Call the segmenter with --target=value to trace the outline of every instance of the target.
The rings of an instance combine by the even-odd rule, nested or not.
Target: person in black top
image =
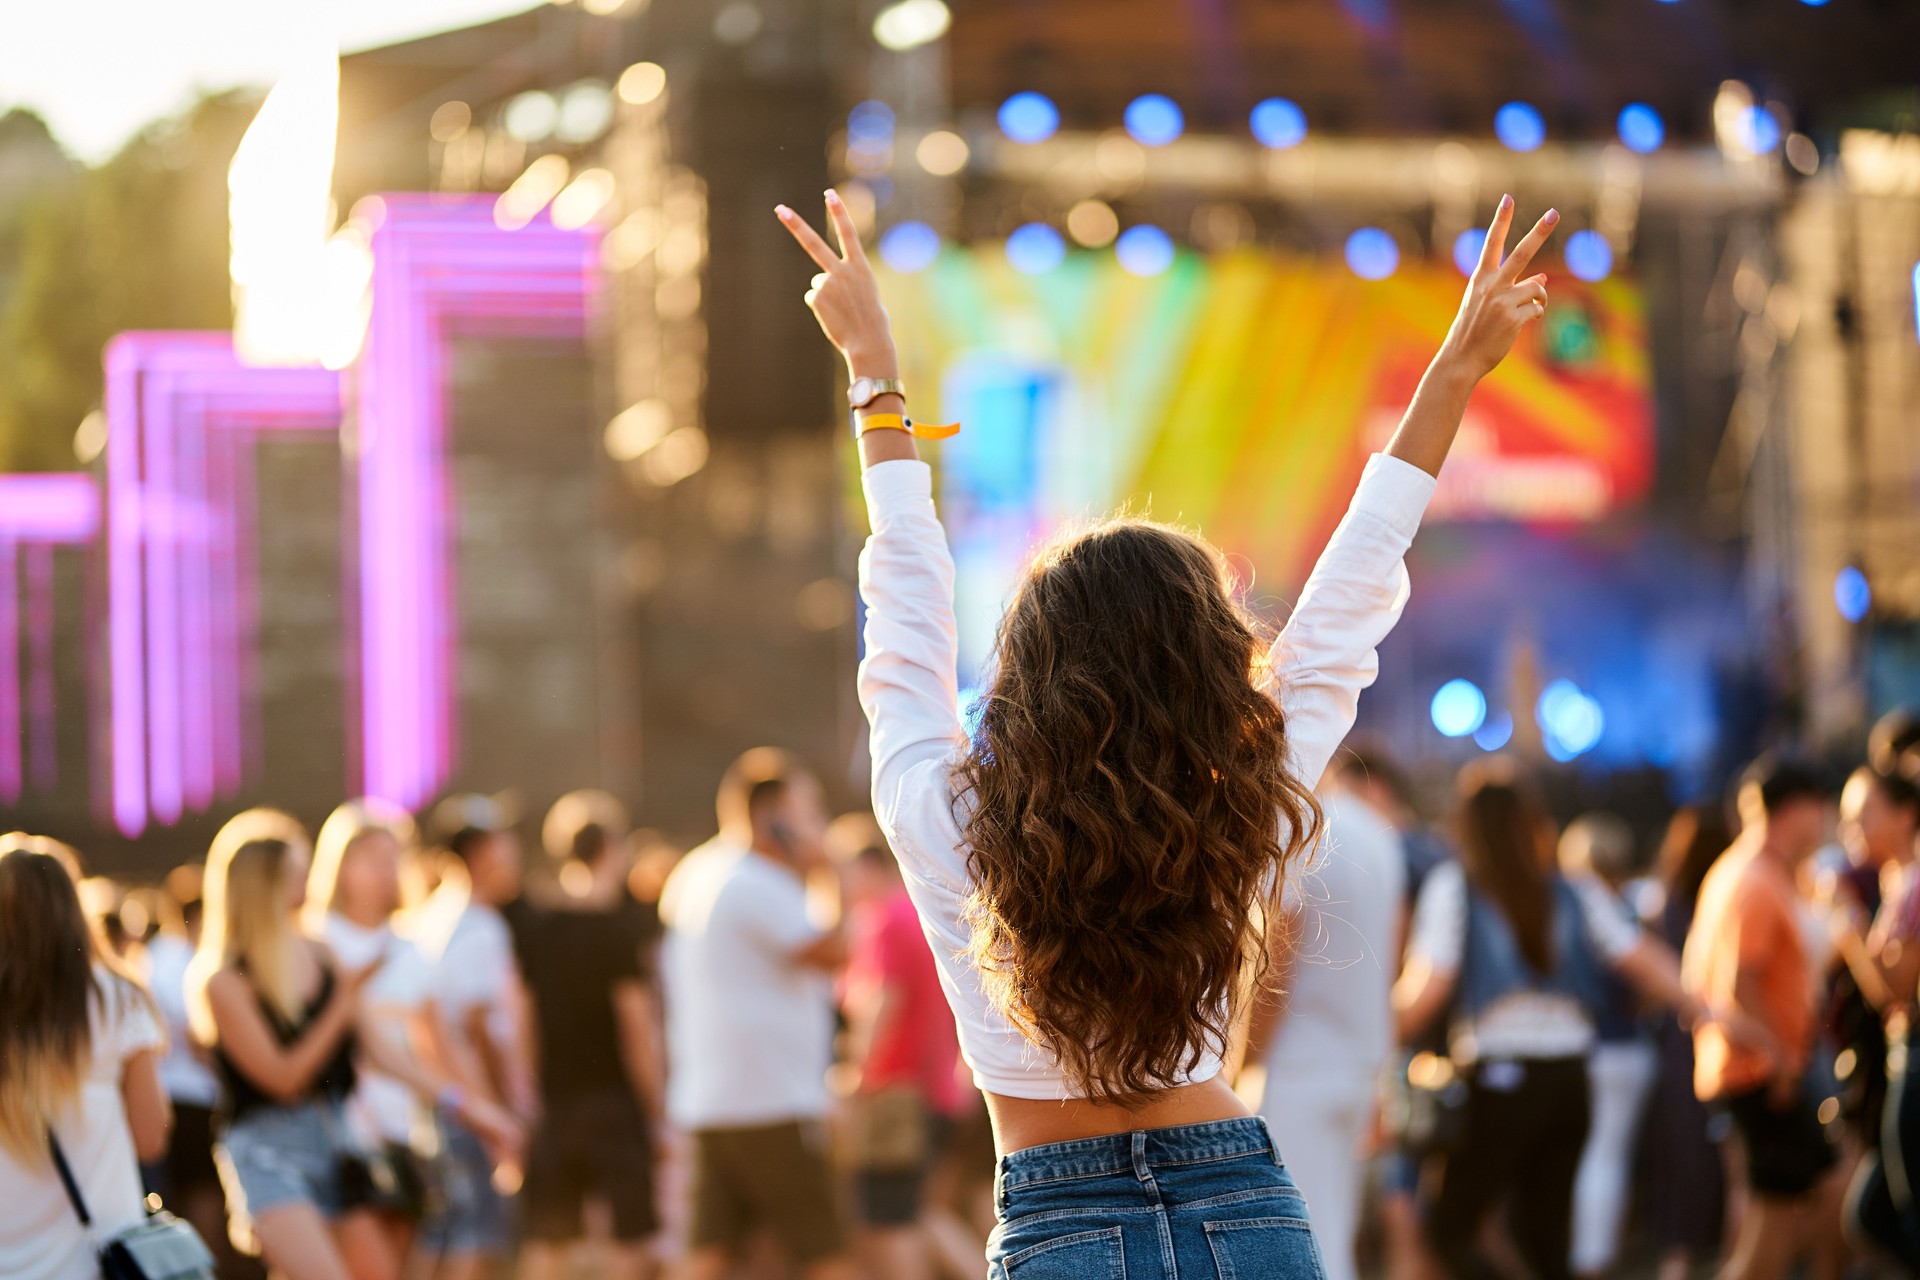
[[[511,1118],[446,1086],[385,1037],[359,1035],[360,989],[380,966],[345,972],[322,945],[301,935],[294,921],[305,895],[311,844],[295,819],[271,810],[252,810],[231,820],[216,837],[207,860],[203,933],[186,982],[191,1027],[197,1039],[209,1048],[226,1097],[216,1125],[222,1176],[235,1222],[249,1228],[269,1267],[289,1280],[344,1280],[381,1273],[374,1259],[349,1258],[334,1224],[354,1207],[347,1199],[356,1152],[351,1149],[339,1107],[355,1086],[357,1054],[427,1096],[436,1096],[476,1127],[512,1129]]]
[[[645,1244],[659,1226],[654,1197],[654,1140],[662,1097],[662,1061],[651,975],[651,940],[626,886],[629,866],[625,817],[610,796],[576,792],[558,803],[544,830],[548,847],[572,857],[587,873],[584,890],[573,902],[542,914],[521,939],[519,958],[533,1008],[542,1111],[527,1156],[524,1202],[525,1240],[521,1280],[543,1280],[564,1274],[566,1244],[582,1235],[587,1200],[603,1202],[610,1213],[614,1248],[604,1274],[611,1280],[636,1280],[650,1269]]]

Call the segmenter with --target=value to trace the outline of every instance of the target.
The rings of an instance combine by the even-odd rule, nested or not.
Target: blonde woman
[[[187,986],[194,1035],[210,1047],[227,1096],[217,1151],[231,1211],[250,1228],[268,1265],[290,1280],[374,1280],[381,1260],[363,1256],[339,1230],[350,1163],[359,1157],[348,1141],[341,1108],[356,1084],[356,1049],[378,1067],[427,1091],[433,1087],[409,1056],[393,1052],[387,1038],[360,1028],[363,989],[379,970],[378,963],[350,971],[298,928],[311,857],[306,833],[292,817],[271,810],[252,810],[233,819],[217,835],[209,853],[205,886],[206,918]],[[466,1099],[449,1092],[447,1105],[465,1111]],[[483,1114],[468,1117],[478,1126],[492,1119]]]
[[[99,1274],[92,1246],[60,1182],[50,1150],[49,1133],[55,1136],[102,1240],[138,1224],[145,1218],[137,1161],[159,1159],[166,1149],[172,1114],[156,1065],[166,1042],[146,993],[105,959],[86,921],[71,873],[78,863],[65,845],[17,834],[0,836],[0,1062],[0,1272],[11,1280],[89,1280]]]
[[[401,862],[416,841],[413,819],[403,810],[375,799],[360,799],[338,806],[320,829],[308,878],[304,922],[308,936],[323,942],[337,962],[349,969],[379,967],[362,994],[359,1027],[363,1037],[380,1039],[390,1052],[414,1064],[404,1078],[365,1064],[345,1108],[351,1137],[367,1154],[369,1175],[347,1190],[348,1205],[337,1226],[357,1275],[394,1276],[407,1256],[430,1197],[432,1129],[423,1101],[444,1092],[446,1079],[422,1063],[420,1050],[430,1039],[429,967],[417,948],[394,930],[394,917],[401,904]]]

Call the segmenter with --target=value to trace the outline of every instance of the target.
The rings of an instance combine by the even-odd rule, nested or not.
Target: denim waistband
[[[1143,1130],[1035,1146],[1009,1154],[1000,1160],[998,1178],[1001,1193],[1019,1186],[1077,1178],[1137,1173],[1144,1168],[1180,1166],[1258,1155],[1279,1164],[1279,1154],[1264,1120],[1257,1115],[1188,1125]]]

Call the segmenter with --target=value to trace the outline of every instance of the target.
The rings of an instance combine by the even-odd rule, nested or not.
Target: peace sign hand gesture
[[[828,339],[841,352],[852,375],[887,379],[899,376],[889,317],[881,300],[877,284],[849,212],[835,191],[825,192],[826,210],[841,250],[837,254],[803,218],[785,205],[776,207],[776,215],[821,270],[813,279],[805,300]]]
[[[1543,272],[1524,279],[1519,278],[1559,221],[1559,212],[1550,209],[1502,261],[1514,211],[1512,196],[1504,196],[1494,217],[1458,313],[1442,348],[1441,357],[1453,356],[1474,380],[1492,371],[1510,351],[1522,327],[1543,315],[1547,304],[1546,276]]]

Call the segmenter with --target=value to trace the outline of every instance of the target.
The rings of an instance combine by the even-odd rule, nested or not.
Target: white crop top
[[[941,982],[956,1018],[963,1054],[980,1089],[1011,1097],[1054,1100],[1075,1096],[1051,1052],[1031,1042],[990,1004],[966,950],[967,855],[950,775],[967,744],[959,715],[953,562],[932,501],[930,468],[920,461],[900,460],[876,464],[863,477],[872,531],[860,558],[860,586],[868,611],[858,693],[870,723],[874,813],[892,844],[940,971]],[[1361,692],[1379,672],[1376,647],[1399,618],[1410,590],[1403,560],[1435,485],[1432,476],[1400,460],[1377,454],[1368,463],[1348,513],[1330,539],[1273,651],[1272,664],[1296,776],[1316,783],[1353,722]],[[1184,1079],[1202,1082],[1219,1073],[1220,1061],[1209,1054]]]

